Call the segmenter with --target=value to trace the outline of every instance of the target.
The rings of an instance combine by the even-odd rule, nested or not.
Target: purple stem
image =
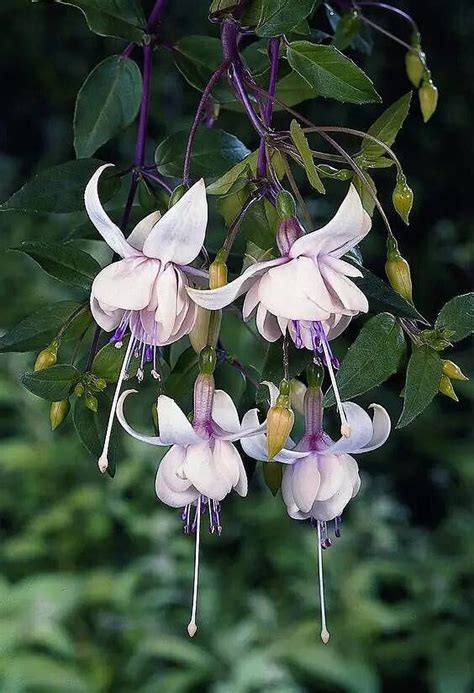
[[[143,87],[137,136],[134,160],[135,166],[143,166],[145,157],[146,136],[148,120],[150,100],[151,79],[152,67],[152,47],[150,43],[143,47]]]
[[[161,176],[156,173],[150,171],[142,170],[142,175],[146,178],[158,184],[165,189],[168,193],[172,194],[172,189],[169,185]]]
[[[242,103],[253,126],[261,138],[266,134],[266,128],[262,123],[254,109],[244,86],[241,73],[242,69],[240,64],[233,63],[230,76],[237,96]]]
[[[273,109],[273,98],[275,94],[276,85],[278,77],[279,57],[280,37],[270,39],[268,47],[268,52],[271,68],[268,91],[268,97],[266,101],[263,113],[263,121],[268,128],[271,124]],[[266,159],[265,142],[262,137],[259,149],[257,168],[257,172],[260,177],[265,177],[267,172]]]
[[[372,0],[364,0],[356,3],[358,7],[378,8],[393,12],[410,23],[414,31],[418,32],[418,27],[412,16],[397,7],[384,3],[380,2],[376,2]]]
[[[149,16],[147,23],[147,28],[149,32],[156,30],[158,24],[161,18],[161,15],[163,12],[167,3],[167,0],[156,0],[153,8]]]

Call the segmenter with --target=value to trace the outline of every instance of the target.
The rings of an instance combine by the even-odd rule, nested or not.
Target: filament
[[[200,537],[201,509],[201,496],[199,496],[197,501],[196,516],[196,538],[195,551],[194,574],[193,596],[191,618],[187,628],[188,633],[190,637],[194,636],[197,630],[196,617],[198,589],[199,567]]]
[[[326,618],[323,570],[322,547],[321,523],[318,519],[317,524],[318,546],[318,567],[319,589],[320,600],[321,620],[321,631],[320,636],[323,643],[327,644],[330,638],[330,634],[327,629]]]

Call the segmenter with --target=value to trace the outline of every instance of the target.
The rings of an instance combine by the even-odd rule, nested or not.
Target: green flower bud
[[[86,393],[85,400],[85,404],[88,409],[95,413],[98,411],[98,398],[93,395],[89,393]]]
[[[439,388],[439,392],[457,402],[460,401],[459,400],[455,392],[450,379],[447,375],[443,374],[440,381]]]
[[[296,216],[296,204],[294,199],[292,195],[288,191],[282,190],[278,195],[276,201],[276,210],[278,215],[281,220]]]
[[[95,385],[96,389],[100,391],[104,391],[106,389],[107,385],[107,383],[105,379],[103,378],[97,378],[95,381]]]
[[[66,418],[70,410],[70,405],[69,400],[64,400],[60,401],[52,402],[50,408],[50,417],[51,429],[54,431]]]
[[[443,374],[449,378],[455,380],[466,381],[470,379],[464,375],[458,365],[452,361],[448,360],[443,360],[442,363]]]
[[[195,323],[189,335],[190,341],[195,353],[199,354],[206,345],[207,341],[211,311],[210,311],[199,306],[197,308],[197,314]]]
[[[81,383],[77,383],[74,389],[74,393],[76,396],[77,397],[82,397],[84,393],[85,390],[83,384]]]
[[[324,377],[324,369],[322,366],[312,363],[307,367],[306,372],[309,389],[319,390],[322,385]]]
[[[412,284],[410,267],[408,263],[401,255],[398,249],[398,245],[396,239],[392,236],[387,239],[387,260],[385,264],[385,269],[386,275],[392,288],[404,298],[411,303],[413,302],[412,293]]]
[[[394,207],[403,220],[408,226],[409,222],[409,216],[413,203],[414,196],[413,192],[407,183],[405,175],[398,175],[395,188],[392,197]]]
[[[50,345],[43,350],[39,352],[36,359],[34,367],[34,371],[44,370],[56,364],[57,360],[57,354],[59,346],[59,342],[55,339]]]
[[[294,424],[294,414],[290,407],[290,403],[291,385],[290,381],[284,380],[280,382],[279,395],[275,405],[270,408],[267,415],[267,449],[268,461],[272,460],[284,446]]]
[[[420,106],[424,122],[428,122],[436,110],[438,101],[438,90],[434,84],[429,74],[430,73],[425,73],[425,77],[422,85],[419,90],[419,98]]]
[[[425,56],[419,46],[411,49],[405,54],[405,63],[407,75],[410,81],[415,87],[419,87],[421,81],[425,70]]]
[[[214,371],[216,363],[216,351],[214,347],[210,346],[205,346],[201,351],[199,355],[199,369],[201,374],[211,375]]]
[[[209,268],[209,289],[215,289],[220,288],[227,284],[227,266],[224,259],[225,255],[224,251],[220,249],[215,259],[211,264]]]
[[[170,208],[179,201],[187,191],[187,187],[185,185],[181,184],[180,184],[173,190],[171,194],[169,199],[168,208]]]

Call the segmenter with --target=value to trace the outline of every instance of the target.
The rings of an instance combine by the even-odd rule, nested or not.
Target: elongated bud
[[[201,374],[211,375],[214,371],[216,363],[216,351],[214,347],[210,346],[205,346],[201,351],[199,357],[199,369]]]
[[[168,208],[170,208],[183,197],[187,190],[186,186],[182,184],[180,184],[173,190],[170,196],[168,204]]]
[[[440,381],[439,388],[439,392],[457,402],[459,401],[457,396],[452,385],[451,381],[448,376],[443,374]]]
[[[189,335],[190,341],[193,348],[198,355],[206,345],[207,341],[211,311],[208,310],[201,307],[197,307],[197,317],[193,328]]]
[[[404,298],[411,303],[413,302],[412,293],[412,284],[410,267],[407,261],[403,258],[398,249],[398,245],[396,239],[391,235],[387,241],[387,260],[385,264],[385,272],[392,288]]]
[[[85,400],[85,404],[88,409],[95,413],[98,411],[98,398],[93,395],[89,393],[86,393]]]
[[[419,47],[415,46],[406,53],[405,58],[406,73],[411,83],[418,88],[424,74],[425,68],[425,56]]]
[[[278,247],[282,255],[287,255],[289,252],[294,242],[304,234],[304,230],[301,224],[295,216],[294,216],[280,220],[279,226],[276,238]]]
[[[403,220],[408,225],[409,223],[409,216],[413,203],[414,196],[413,192],[407,183],[405,175],[398,174],[396,184],[392,197],[394,207]]]
[[[81,383],[77,383],[74,389],[74,393],[76,396],[77,397],[82,397],[84,394],[85,389],[83,384]]]
[[[423,83],[419,90],[419,98],[420,106],[424,122],[428,122],[436,110],[438,101],[438,89],[434,84],[428,71],[426,71]]]
[[[304,399],[307,388],[302,382],[296,379],[291,379],[291,391],[290,398],[291,406],[295,409],[301,414],[303,414],[304,408]]]
[[[220,288],[227,284],[227,266],[225,262],[225,252],[221,249],[217,254],[215,260],[211,264],[209,268],[209,289],[215,289]]]
[[[52,402],[50,408],[50,417],[51,429],[54,431],[66,418],[70,410],[70,405],[69,400],[62,400],[60,401]]]
[[[270,408],[267,415],[267,449],[268,461],[270,461],[282,450],[293,427],[294,421],[294,414],[290,407],[290,392],[291,390],[289,381],[283,380],[280,384],[280,392],[275,405]]]
[[[332,166],[325,164],[319,164],[317,167],[318,173],[324,177],[332,178],[337,180],[346,181],[351,180],[353,176],[353,172],[351,170],[342,168],[343,169],[338,169]]]
[[[296,216],[296,204],[294,199],[292,195],[288,191],[282,190],[278,195],[276,201],[276,210],[280,220],[288,219],[288,218]]]
[[[34,371],[43,370],[52,366],[56,364],[57,360],[57,354],[59,346],[59,342],[55,339],[50,345],[38,353],[34,367]]]
[[[442,371],[444,375],[451,379],[465,381],[469,380],[469,378],[463,374],[461,370],[457,364],[450,360],[442,360]]]

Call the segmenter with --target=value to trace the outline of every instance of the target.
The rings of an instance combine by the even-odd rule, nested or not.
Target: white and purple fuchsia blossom
[[[115,331],[110,341],[120,348],[127,332],[130,334],[112,405],[103,451],[99,461],[99,469],[104,473],[108,467],[107,451],[120,389],[134,354],[139,358],[139,366],[136,374],[139,381],[143,379],[145,363],[151,363],[153,377],[159,378],[157,367],[157,348],[174,342],[191,331],[196,319],[197,307],[185,291],[191,281],[203,282],[207,274],[189,265],[198,255],[203,245],[207,223],[208,212],[204,181],[197,182],[162,217],[158,211],[150,214],[138,223],[127,239],[119,228],[108,216],[101,204],[98,193],[98,182],[101,174],[110,164],[105,164],[95,172],[85,189],[85,206],[90,219],[112,250],[122,258],[104,268],[94,279],[91,294],[91,311],[98,325],[107,332]]]
[[[159,436],[149,436],[136,431],[127,423],[123,410],[124,401],[134,390],[125,391],[120,397],[117,408],[117,416],[124,429],[134,438],[154,446],[172,446],[160,462],[157,472],[155,486],[156,494],[161,501],[174,508],[183,508],[182,515],[185,533],[195,533],[196,539],[193,597],[191,619],[188,625],[188,634],[192,637],[197,629],[196,621],[201,515],[208,513],[209,532],[221,534],[221,502],[233,489],[241,496],[247,496],[248,484],[246,473],[240,455],[232,442],[263,432],[265,426],[258,423],[256,409],[252,416],[255,426],[241,426],[237,410],[229,395],[223,391],[215,389],[212,375],[200,374],[196,380],[194,391],[194,408],[192,424],[174,401],[165,395],[159,395],[157,405]]]
[[[343,407],[351,434],[334,442],[323,430],[322,396],[320,387],[308,387],[304,399],[305,433],[297,445],[290,439],[274,460],[285,464],[282,485],[282,494],[289,516],[298,520],[309,519],[316,528],[318,536],[318,560],[321,615],[321,639],[326,643],[329,639],[326,621],[322,564],[322,550],[332,545],[328,536],[327,523],[334,520],[336,537],[340,535],[341,514],[348,503],[358,492],[361,484],[356,460],[350,455],[368,452],[382,446],[390,435],[391,423],[387,410],[377,404],[370,405],[374,412],[373,419],[358,405],[352,402],[343,402]],[[251,457],[265,462],[267,458],[267,442],[265,432],[241,441],[243,449]],[[248,411],[244,417],[242,425],[255,428],[259,421],[255,411]],[[272,384],[267,383],[270,389],[272,404],[279,392]]]

